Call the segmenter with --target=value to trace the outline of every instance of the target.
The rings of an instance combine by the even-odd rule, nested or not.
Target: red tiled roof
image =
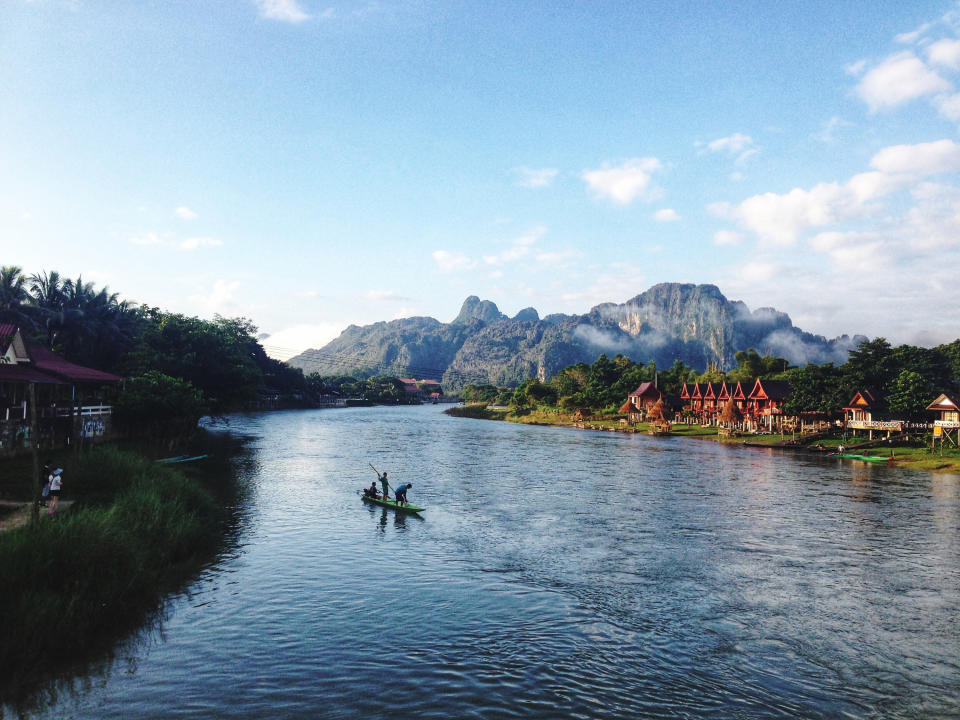
[[[28,343],[26,347],[33,366],[44,373],[48,373],[60,379],[74,382],[107,383],[121,382],[123,378],[116,375],[72,363],[62,358],[41,345]]]

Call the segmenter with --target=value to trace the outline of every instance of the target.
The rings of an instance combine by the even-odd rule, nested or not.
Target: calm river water
[[[862,718],[960,718],[960,478],[681,439],[572,430],[450,418],[434,406],[269,413],[231,418],[228,430],[251,437],[235,467],[250,489],[237,513],[237,541],[170,603],[164,621],[105,668],[74,682],[34,717],[101,718]],[[362,504],[357,492],[375,478],[368,462],[413,485],[409,500],[427,508],[421,519]]]

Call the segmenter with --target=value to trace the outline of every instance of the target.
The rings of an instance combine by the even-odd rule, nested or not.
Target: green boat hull
[[[393,509],[399,512],[403,512],[415,514],[423,511],[423,508],[407,503],[399,506],[394,499],[373,498],[364,495],[362,497],[363,501],[369,503]]]
[[[892,458],[877,456],[870,456],[855,454],[844,453],[837,456],[844,459],[852,459],[876,463],[888,463]]]

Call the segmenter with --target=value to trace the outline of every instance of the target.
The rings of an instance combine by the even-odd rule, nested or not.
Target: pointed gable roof
[[[702,389],[699,382],[694,384],[692,392],[690,397],[693,399],[701,399],[703,395],[702,394]]]
[[[755,382],[752,390],[748,397],[750,399],[781,401],[789,397],[791,393],[791,389],[788,381],[778,380],[763,380],[758,378]]]
[[[731,397],[729,385],[725,382],[721,382],[719,385],[719,389],[717,395],[717,399],[720,401],[727,400]]]
[[[709,382],[705,386],[705,390],[703,396],[704,399],[716,399],[717,393],[719,383]]]
[[[680,395],[679,397],[684,400],[691,398],[690,390],[688,386],[688,383],[684,382],[681,389]]]
[[[844,409],[847,410],[853,410],[868,409],[877,405],[882,400],[882,396],[879,392],[867,389],[865,389],[857,392]]]
[[[0,326],[0,356],[5,356],[9,362],[13,363],[26,362],[30,360],[19,327],[13,323],[2,323]]]
[[[925,410],[935,411],[954,412],[960,411],[960,407],[949,397],[945,394],[940,394]]]
[[[732,391],[731,395],[733,399],[742,400],[747,400],[748,394],[744,389],[743,381],[738,381]]]

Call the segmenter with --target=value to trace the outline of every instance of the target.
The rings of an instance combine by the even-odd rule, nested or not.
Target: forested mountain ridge
[[[448,390],[457,390],[469,383],[516,384],[530,377],[549,378],[559,370],[579,362],[591,363],[602,353],[621,353],[636,361],[666,367],[678,360],[700,370],[711,364],[725,368],[736,367],[735,352],[749,348],[788,359],[792,364],[845,362],[849,351],[867,338],[859,336],[830,339],[795,328],[788,315],[766,307],[751,312],[743,302],[728,300],[715,285],[662,283],[621,304],[609,303],[598,305],[584,315],[554,314],[541,319],[534,308],[526,308],[510,319],[491,301],[468,296],[454,322],[447,324],[428,317],[415,317],[358,327],[352,324],[337,338],[318,350],[309,350],[288,360],[288,364],[325,375],[348,374],[392,374],[441,380]]]

